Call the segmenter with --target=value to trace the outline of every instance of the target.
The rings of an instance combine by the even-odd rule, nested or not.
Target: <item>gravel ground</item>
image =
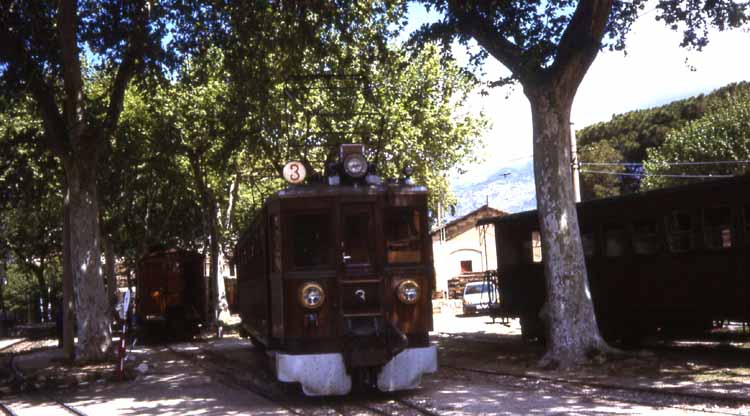
[[[60,352],[43,341],[17,343],[1,354],[7,363],[8,352],[34,351],[18,356],[16,364],[28,378],[26,391],[15,392],[6,385],[0,392],[0,400],[20,415],[66,414],[52,399],[58,398],[88,415],[125,415],[366,414],[420,414],[418,410],[392,407],[400,401],[424,409],[428,414],[451,415],[476,414],[498,415],[569,414],[576,415],[625,414],[688,415],[695,414],[750,415],[750,348],[746,340],[703,343],[669,343],[649,352],[631,351],[627,356],[568,372],[540,371],[535,364],[543,352],[542,346],[522,342],[517,321],[502,325],[482,316],[463,317],[441,312],[435,315],[435,331],[432,338],[439,348],[441,370],[437,374],[424,376],[421,389],[389,395],[367,394],[343,399],[312,399],[303,397],[297,389],[282,386],[270,378],[262,355],[247,341],[232,337],[200,343],[178,345],[182,350],[190,352],[194,345],[222,354],[231,368],[218,372],[159,346],[141,347],[131,351],[129,381],[112,381],[114,364],[84,367],[67,365],[60,360]],[[265,398],[226,379],[227,371],[277,390],[283,399]]]

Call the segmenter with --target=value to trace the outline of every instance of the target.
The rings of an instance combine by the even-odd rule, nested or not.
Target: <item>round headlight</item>
[[[365,158],[362,154],[357,153],[353,153],[346,156],[343,163],[344,167],[344,171],[350,176],[356,178],[360,178],[364,176],[367,172],[367,162]]]
[[[313,282],[308,282],[301,286],[300,293],[300,304],[304,307],[308,309],[316,309],[322,306],[325,299],[325,293],[321,285],[317,283]]]
[[[406,304],[415,304],[419,300],[420,294],[420,288],[418,284],[413,280],[405,280],[398,285],[397,289],[397,293],[398,299],[402,302]]]

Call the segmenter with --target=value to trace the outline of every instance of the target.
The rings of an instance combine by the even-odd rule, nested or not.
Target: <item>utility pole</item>
[[[570,122],[571,142],[571,159],[573,182],[573,186],[575,198],[575,203],[581,202],[580,182],[579,175],[579,162],[577,152],[577,147],[574,123]]]

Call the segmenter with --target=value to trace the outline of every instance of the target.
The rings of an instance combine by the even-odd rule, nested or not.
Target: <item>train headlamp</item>
[[[320,308],[325,300],[325,292],[320,284],[313,282],[308,282],[303,284],[300,290],[299,295],[300,304],[305,308],[310,309],[316,309]]]
[[[399,284],[396,291],[398,298],[402,303],[409,304],[415,304],[419,299],[421,290],[418,284],[413,280],[405,280]]]
[[[351,153],[346,155],[343,162],[344,171],[351,177],[356,178],[360,178],[364,176],[367,172],[368,166],[367,162],[365,158],[362,154],[356,153]]]

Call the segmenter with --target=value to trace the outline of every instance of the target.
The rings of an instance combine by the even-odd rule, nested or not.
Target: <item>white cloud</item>
[[[657,106],[678,99],[710,91],[732,82],[750,79],[750,55],[744,51],[750,37],[747,32],[738,31],[710,33],[710,44],[700,52],[679,48],[680,34],[670,30],[661,22],[655,21],[654,14],[649,14],[635,23],[629,36],[627,54],[605,51],[599,54],[579,89],[573,106],[571,119],[579,129],[596,122],[609,120],[613,114]],[[517,86],[513,91],[497,89],[485,97],[475,95],[468,104],[472,111],[483,111],[491,119],[492,127],[485,135],[485,148],[478,151],[487,159],[483,164],[464,166],[469,171],[460,178],[459,182],[472,182],[499,168],[532,153],[532,129],[530,109],[521,87]],[[497,78],[508,71],[493,59],[484,67],[489,78]],[[697,68],[693,72],[687,64]]]

